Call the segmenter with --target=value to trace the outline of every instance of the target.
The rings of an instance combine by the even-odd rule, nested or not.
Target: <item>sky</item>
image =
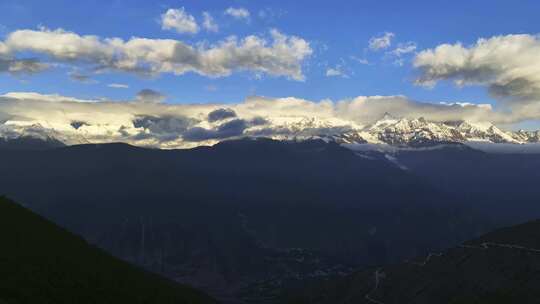
[[[285,116],[324,118],[359,126],[372,122],[388,111],[397,116],[424,117],[439,121],[464,119],[490,122],[513,129],[521,128],[536,129],[540,127],[540,43],[537,16],[540,6],[539,1],[316,1],[249,1],[111,0],[79,1],[57,0],[0,0],[0,123],[14,125],[40,124],[56,130],[95,132],[94,136],[142,136],[153,129],[141,125],[140,116],[164,118],[168,129],[167,138],[190,136],[183,133],[195,126],[209,132],[206,136],[221,138],[220,128],[228,128],[206,118],[214,110],[230,110],[242,117],[244,125],[235,125],[242,130],[255,126],[258,118],[278,120]]]
[[[437,87],[428,89],[414,85],[415,71],[411,64],[413,53],[445,43],[473,44],[479,38],[510,34],[539,32],[536,13],[540,10],[539,1],[301,1],[151,1],[115,0],[111,1],[27,0],[2,0],[0,4],[0,26],[3,37],[14,30],[46,28],[53,30],[60,28],[83,35],[126,38],[137,37],[181,40],[191,43],[215,43],[233,35],[240,38],[252,35],[268,36],[271,29],[276,29],[286,35],[294,35],[309,42],[313,53],[302,62],[302,70],[306,80],[299,81],[284,77],[243,71],[222,77],[208,77],[189,72],[182,75],[163,74],[152,76],[145,76],[115,72],[90,75],[84,67],[75,72],[72,65],[60,67],[34,75],[1,75],[2,91],[29,91],[97,99],[101,98],[130,99],[141,89],[148,88],[158,91],[167,96],[167,101],[177,103],[238,102],[251,95],[279,97],[293,96],[311,100],[331,99],[336,100],[363,95],[404,95],[424,102],[455,101],[492,104],[493,100],[484,88],[475,86],[459,88],[450,83],[439,83]],[[169,9],[183,9],[185,13],[194,17],[200,29],[197,33],[163,29],[160,18]],[[392,33],[388,47],[375,50],[369,49],[369,41],[374,37],[383,37],[385,33]],[[416,50],[398,57],[388,54],[401,44],[416,45]],[[204,11],[211,15],[217,27],[217,31],[209,31],[202,28]],[[234,17],[224,12],[229,8],[245,9],[250,15],[246,18]],[[92,78],[78,81],[69,76],[71,72]],[[128,89],[110,88],[110,84],[128,85]],[[331,68],[344,75],[326,76]]]

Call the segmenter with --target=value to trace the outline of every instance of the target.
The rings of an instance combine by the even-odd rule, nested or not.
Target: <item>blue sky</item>
[[[536,1],[294,1],[151,1],[117,0],[113,1],[23,0],[2,0],[0,4],[0,29],[3,36],[20,29],[37,30],[40,25],[53,30],[59,28],[82,35],[95,35],[105,38],[117,37],[127,40],[133,36],[156,39],[173,39],[195,44],[203,41],[214,43],[232,35],[241,38],[250,35],[267,37],[270,29],[275,28],[284,34],[297,36],[309,42],[314,53],[303,62],[304,82],[265,74],[260,77],[251,72],[234,72],[229,76],[214,78],[191,73],[180,75],[164,73],[154,77],[146,77],[114,71],[93,75],[88,82],[75,81],[68,76],[77,66],[64,64],[35,75],[20,75],[0,74],[1,93],[16,91],[34,91],[46,94],[55,94],[85,98],[131,99],[141,89],[149,88],[165,94],[169,103],[240,102],[250,95],[279,97],[292,96],[313,100],[331,99],[336,100],[363,95],[403,95],[423,102],[462,101],[477,103],[493,103],[485,87],[473,86],[458,88],[448,82],[442,82],[432,89],[416,86],[412,83],[416,73],[411,63],[414,53],[403,55],[403,65],[395,65],[395,58],[387,54],[401,44],[410,43],[416,45],[416,52],[445,43],[463,42],[464,46],[474,43],[478,38],[521,33],[538,34],[537,14],[540,10],[540,2]],[[159,17],[171,8],[182,8],[200,24],[203,10],[210,13],[219,27],[218,33],[200,30],[197,34],[181,33],[162,29]],[[387,49],[376,51],[368,49],[370,38],[383,36],[385,32],[394,33],[391,44]],[[243,8],[250,12],[249,19],[238,20],[223,13],[228,7]],[[327,77],[327,70],[339,66],[348,77]],[[112,83],[127,84],[129,89],[115,89],[107,86]],[[352,57],[368,60],[369,64],[361,64]]]

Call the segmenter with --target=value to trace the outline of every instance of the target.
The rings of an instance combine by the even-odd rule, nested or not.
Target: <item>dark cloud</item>
[[[130,135],[128,131],[127,132],[128,128],[129,127],[127,127],[123,125],[118,129],[118,131],[123,137],[128,138]]]
[[[540,88],[531,81],[525,78],[518,78],[510,80],[504,83],[496,83],[489,86],[488,89],[489,94],[495,98],[500,99],[508,99],[520,101],[537,101],[536,97],[540,96]]]
[[[420,73],[416,83],[430,87],[443,80],[453,80],[458,86],[473,85],[479,85],[487,88],[489,92],[494,98],[516,103],[513,106],[516,111],[526,110],[517,108],[532,102],[536,104],[540,97],[540,45],[540,36],[527,34],[513,34],[480,39],[474,44],[465,46],[460,43],[450,44],[442,44],[433,49],[429,49],[418,53],[414,61],[414,65]]]
[[[182,116],[163,116],[159,117],[153,116],[148,116],[138,116],[133,122],[134,127],[147,129],[150,133],[159,135],[170,134],[172,133],[179,134],[184,132],[193,124],[197,122],[194,119]]]
[[[70,124],[73,128],[77,130],[81,127],[89,124],[85,123],[87,122],[81,121],[72,121]]]
[[[70,75],[69,76],[72,80],[84,83],[95,83],[95,79],[94,81],[89,75],[83,74],[76,72],[72,72],[68,74]]]
[[[248,125],[245,120],[241,119],[235,119],[223,124],[219,126],[215,129],[207,129],[199,127],[195,127],[188,130],[184,133],[183,138],[186,141],[196,142],[214,139],[223,139],[243,135],[244,130],[248,128]]]
[[[224,120],[224,119],[237,117],[237,115],[235,111],[231,109],[221,108],[208,113],[208,121],[210,122],[214,122]]]
[[[264,118],[259,116],[252,119],[249,123],[252,126],[256,126],[265,125],[271,123],[266,119]]]
[[[165,99],[165,95],[161,94],[161,93],[154,90],[148,89],[143,89],[137,93],[135,100],[136,102],[147,103],[160,103]]]
[[[0,58],[0,72],[3,72],[13,74],[35,74],[41,72],[45,70],[49,67],[47,64],[43,63],[36,59],[4,59]]]
[[[220,137],[223,138],[241,135],[246,128],[248,127],[244,119],[236,119],[229,122],[223,124],[219,126],[217,130]]]

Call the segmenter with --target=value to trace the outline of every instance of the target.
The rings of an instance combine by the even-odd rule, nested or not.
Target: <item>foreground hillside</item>
[[[0,253],[0,304],[44,303],[156,303],[215,303],[210,298],[199,292],[187,287],[181,286],[138,269],[112,257],[100,250],[87,244],[84,240],[66,231],[8,200],[0,197],[0,239],[2,243]]]
[[[344,278],[332,279],[317,283],[301,291],[294,291],[285,302],[292,303],[329,303],[377,303],[391,304],[395,303],[426,304],[458,304],[539,303],[540,293],[540,220],[499,230],[445,251],[431,253],[421,258],[409,260],[399,264],[366,270]]]

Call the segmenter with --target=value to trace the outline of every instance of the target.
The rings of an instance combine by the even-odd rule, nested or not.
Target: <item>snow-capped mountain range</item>
[[[414,147],[427,146],[436,144],[478,142],[491,143],[519,144],[536,143],[540,142],[540,131],[526,131],[522,130],[515,132],[502,130],[493,124],[486,122],[472,122],[462,121],[442,122],[428,121],[423,118],[397,118],[387,113],[381,119],[372,124],[365,126],[352,126],[344,124],[333,124],[327,120],[306,119],[281,127],[286,129],[290,132],[282,132],[282,138],[288,139],[312,137],[317,137],[342,143],[351,144],[363,143],[388,145],[398,147]]]
[[[153,145],[163,148],[180,148],[211,144],[221,140],[242,137],[267,137],[280,140],[291,140],[322,139],[343,144],[370,144],[383,145],[399,148],[413,148],[452,143],[464,143],[519,144],[540,143],[540,131],[505,131],[488,122],[477,122],[459,121],[443,122],[429,121],[423,118],[397,118],[387,113],[373,124],[365,125],[359,125],[345,120],[308,117],[285,117],[267,118],[264,123],[246,127],[242,134],[223,138],[182,145],[182,134],[178,134],[177,144]],[[109,139],[103,136],[95,140],[81,127],[68,131],[61,131],[44,127],[40,123],[28,125],[0,125],[0,138],[7,140],[22,137],[28,137],[46,140],[54,139],[69,145],[75,144],[113,142],[123,141],[137,145],[150,145],[137,141],[137,135],[124,138],[116,136]]]

